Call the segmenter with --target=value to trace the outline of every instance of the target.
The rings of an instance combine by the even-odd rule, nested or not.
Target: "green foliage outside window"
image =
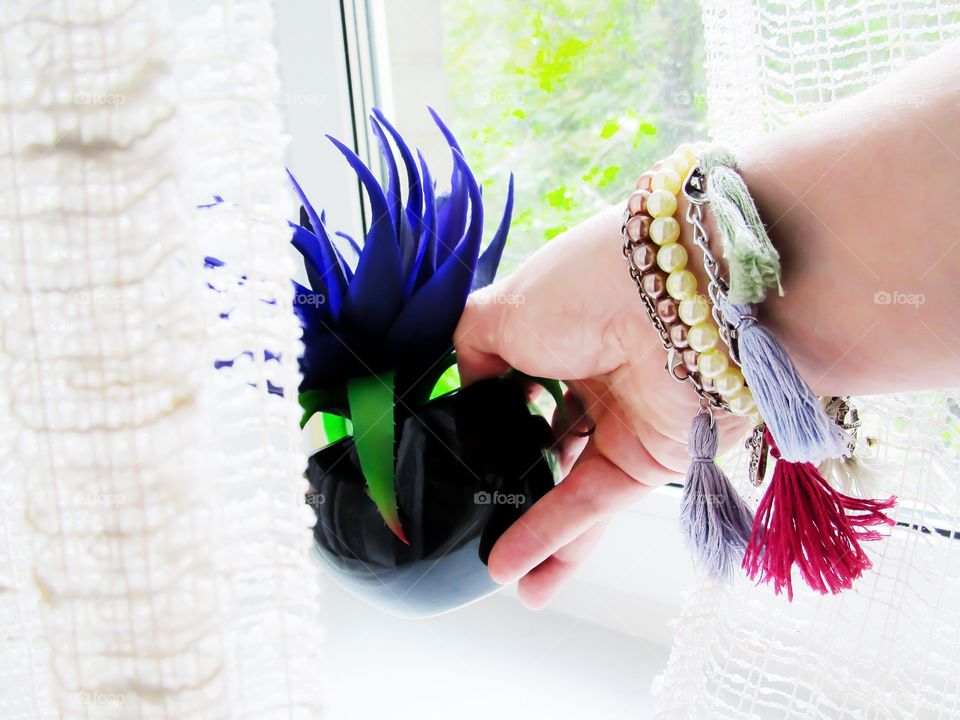
[[[671,151],[678,142],[706,138],[702,27],[696,0],[677,0],[667,3],[644,0],[548,0],[534,3],[511,0],[443,0],[445,71],[450,80],[453,111],[452,123],[479,178],[490,178],[486,191],[498,198],[504,191],[508,171],[516,173],[518,198],[506,269],[560,233],[609,204],[623,201],[642,169]]]

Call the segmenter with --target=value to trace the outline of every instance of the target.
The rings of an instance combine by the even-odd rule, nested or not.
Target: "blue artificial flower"
[[[438,197],[429,169],[418,150],[418,164],[401,136],[377,109],[369,119],[389,172],[386,193],[370,170],[346,145],[330,137],[359,177],[370,200],[372,220],[362,248],[346,234],[328,232],[323,213],[318,214],[291,173],[290,178],[302,205],[299,225],[292,223],[292,243],[303,256],[310,288],[295,283],[294,307],[303,327],[304,352],[300,360],[302,376],[299,399],[304,409],[302,425],[315,413],[322,412],[326,428],[332,417],[343,436],[348,418],[353,426],[353,442],[367,485],[368,494],[386,524],[402,542],[407,542],[397,504],[394,453],[397,412],[410,413],[430,398],[439,374],[452,362],[453,334],[471,290],[488,285],[493,280],[505,245],[513,206],[513,179],[511,175],[503,217],[487,249],[480,253],[484,217],[481,191],[454,136],[432,109],[429,110],[453,153],[453,169],[449,193]],[[407,174],[407,201],[402,204],[399,169],[386,134],[392,136]]]
[[[304,353],[299,363],[303,375],[300,392],[343,386],[349,379],[401,368],[428,368],[452,350],[452,337],[470,291],[487,285],[493,280],[504,249],[513,206],[513,178],[511,174],[504,214],[488,247],[480,254],[484,217],[481,191],[454,136],[432,108],[431,114],[451,149],[454,165],[449,193],[437,197],[434,181],[419,150],[417,163],[406,142],[378,109],[369,118],[387,167],[389,181],[386,192],[356,154],[337,139],[328,136],[357,174],[370,200],[372,221],[362,247],[344,233],[330,233],[323,213],[318,214],[291,173],[289,177],[302,204],[300,224],[292,223],[292,243],[303,256],[310,288],[295,283],[295,308],[303,327]],[[402,203],[398,164],[385,133],[393,138],[406,172],[407,187],[406,205]]]

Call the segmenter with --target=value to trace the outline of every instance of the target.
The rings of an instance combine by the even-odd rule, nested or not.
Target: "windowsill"
[[[680,488],[665,486],[656,490],[613,518],[602,540],[572,581],[568,583],[550,605],[550,610],[660,645],[669,646],[673,636],[669,623],[679,615],[682,595],[695,581],[695,572],[678,530],[677,521],[681,492]]]
[[[669,649],[551,609],[531,614],[504,592],[447,615],[420,621],[397,618],[366,606],[336,587],[324,592],[324,615],[329,622],[322,656],[317,662],[327,685],[327,715],[330,720],[389,717],[399,720],[451,717],[460,720],[483,720],[504,716],[578,720],[586,717],[619,718],[650,716],[652,682],[665,666]],[[633,614],[643,615],[646,609],[638,607]]]

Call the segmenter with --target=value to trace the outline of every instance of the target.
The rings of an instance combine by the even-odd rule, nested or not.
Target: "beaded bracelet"
[[[685,145],[638,180],[637,191],[629,199],[622,229],[623,251],[648,314],[668,354],[667,369],[676,380],[692,382],[704,411],[694,416],[687,445],[693,460],[686,474],[680,517],[682,534],[700,567],[717,579],[728,580],[739,563],[751,578],[772,582],[776,593],[783,591],[792,599],[792,568],[797,568],[809,586],[823,593],[845,589],[871,565],[859,542],[881,537],[871,526],[893,523],[884,513],[896,499],[874,500],[851,497],[833,489],[822,476],[816,464],[843,459],[852,452],[851,424],[844,404],[820,404],[771,332],[758,323],[752,304],[762,301],[768,288],[781,288],[779,260],[731,154],[721,148]],[[747,446],[751,448],[751,480],[759,486],[764,480],[767,449],[776,462],[771,482],[754,516],[715,461],[718,439],[712,411],[718,408],[749,416],[755,425]],[[679,243],[679,224],[674,217],[681,191],[689,206],[684,216],[692,229],[693,244],[699,249],[708,281],[706,296],[697,293],[697,279],[687,268],[689,253]],[[729,274],[726,278],[711,250],[703,213],[709,207],[716,221]],[[682,371],[673,359],[678,349],[683,351]],[[829,418],[823,407],[834,408]]]
[[[711,319],[714,315],[711,303],[706,296],[697,292],[697,277],[686,268],[690,255],[680,242],[680,226],[675,216],[683,180],[688,174],[696,158],[696,147],[685,144],[638,179],[635,191],[628,200],[622,228],[623,250],[642,301],[668,355],[666,369],[678,382],[690,381],[706,407],[728,410],[739,415],[751,415],[755,421],[759,420],[752,397],[741,373],[720,345],[720,329]]]

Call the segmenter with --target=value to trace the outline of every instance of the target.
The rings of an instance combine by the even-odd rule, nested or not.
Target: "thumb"
[[[496,288],[492,285],[470,294],[463,313],[454,334],[454,343],[462,385],[467,385],[482,379],[500,375],[510,370],[510,365],[502,356],[503,320],[504,322],[503,304],[491,300],[498,296]]]

